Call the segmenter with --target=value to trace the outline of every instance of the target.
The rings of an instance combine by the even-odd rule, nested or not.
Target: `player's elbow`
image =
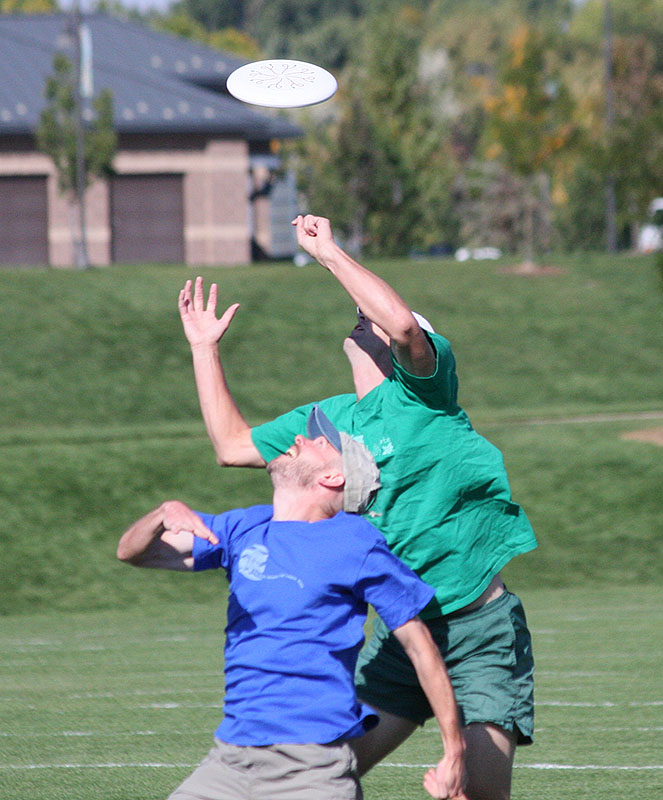
[[[399,345],[404,347],[409,346],[412,342],[420,333],[420,327],[409,309],[405,308],[398,308],[394,313],[393,318],[393,328],[391,338]]]
[[[217,464],[222,467],[264,467],[266,463],[249,437],[242,436],[234,439],[229,439],[222,443],[218,442],[214,443],[214,451]]]
[[[215,447],[215,454],[216,462],[220,467],[237,466],[243,466],[240,455],[241,451],[237,448],[227,445],[223,447]]]
[[[136,566],[140,566],[140,557],[122,540],[120,540],[116,552],[116,556],[119,561]]]

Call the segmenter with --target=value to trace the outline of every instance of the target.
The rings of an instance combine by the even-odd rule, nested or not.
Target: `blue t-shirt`
[[[435,592],[391,552],[379,531],[361,517],[341,512],[331,519],[316,522],[272,521],[273,506],[257,506],[216,515],[200,514],[201,519],[217,536],[220,544],[213,546],[204,539],[194,538],[194,570],[225,568],[230,584],[225,651],[226,692],[223,719],[215,736],[230,744],[260,746],[281,743],[327,743],[364,734],[375,718],[356,698],[353,677],[357,656],[364,639],[363,627],[369,602],[392,631],[417,615],[427,604]]]

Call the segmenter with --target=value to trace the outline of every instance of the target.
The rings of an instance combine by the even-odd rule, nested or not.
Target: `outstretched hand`
[[[217,318],[216,311],[218,287],[216,283],[211,283],[207,304],[205,305],[202,277],[197,277],[192,291],[192,280],[187,280],[179,295],[178,306],[185,334],[192,348],[203,345],[213,345],[218,343],[225,333],[239,307],[238,303],[229,306],[221,317]]]
[[[291,224],[296,227],[296,232],[298,244],[315,259],[324,266],[324,252],[327,247],[335,244],[331,228],[330,221],[326,218],[309,214],[305,216],[299,215],[293,220]]]

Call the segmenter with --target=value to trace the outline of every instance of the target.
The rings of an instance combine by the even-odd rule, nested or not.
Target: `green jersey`
[[[428,335],[438,355],[434,374],[425,378],[412,375],[394,361],[394,373],[359,401],[353,393],[325,399],[318,404],[336,427],[362,442],[372,453],[380,470],[381,490],[365,516],[382,531],[391,549],[425,581],[436,589],[436,595],[421,616],[428,618],[457,611],[480,596],[496,573],[516,555],[535,549],[537,542],[531,526],[521,507],[513,502],[501,452],[475,431],[457,400],[457,380],[454,357],[449,342],[437,334]],[[252,440],[266,462],[285,452],[297,434],[305,434],[307,418],[313,404],[300,407],[252,430]]]

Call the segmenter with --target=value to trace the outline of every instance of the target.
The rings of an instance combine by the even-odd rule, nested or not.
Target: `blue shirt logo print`
[[[303,582],[295,576],[286,574],[270,575],[265,574],[270,551],[264,545],[254,544],[243,550],[240,555],[238,565],[238,569],[241,575],[252,581],[284,579],[291,580],[297,583],[301,589],[304,586]]]

